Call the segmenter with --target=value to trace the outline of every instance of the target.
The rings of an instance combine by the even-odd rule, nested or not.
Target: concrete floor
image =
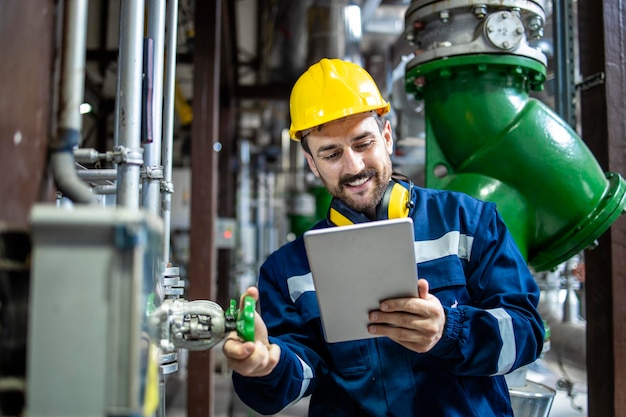
[[[548,417],[587,417],[587,395],[585,386],[575,383],[572,392],[574,396],[572,400],[566,391],[556,389],[559,377],[539,361],[528,370],[527,380],[543,385],[557,390]],[[215,372],[214,377],[216,390],[215,395],[216,400],[214,417],[256,417],[260,415],[251,410],[241,402],[232,389],[230,374],[226,372]],[[184,368],[179,374],[170,376],[167,382],[166,392],[168,399],[166,405],[166,417],[187,417],[186,410],[186,384],[184,380]],[[307,417],[308,399],[306,398],[290,408],[276,415],[280,417]],[[545,417],[538,414],[533,414],[531,410],[526,410],[515,417]]]
[[[230,375],[214,374],[215,386],[215,412],[214,417],[255,417],[260,416],[241,402],[234,392],[232,387]],[[166,404],[166,417],[187,417],[185,396],[186,392],[186,385],[183,383],[180,390],[180,396],[174,400],[171,404]],[[303,417],[307,416],[308,400],[304,399],[287,410],[276,415],[282,417]]]

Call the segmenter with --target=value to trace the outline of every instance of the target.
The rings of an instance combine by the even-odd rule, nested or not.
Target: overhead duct
[[[364,65],[361,51],[362,29],[361,7],[352,1],[346,0],[329,0],[321,1],[317,0],[309,9],[307,26],[308,30],[308,42],[307,67],[323,58],[338,58],[353,62],[359,65]]]
[[[522,253],[536,271],[551,269],[592,245],[622,213],[626,204],[626,183],[618,173],[603,173],[591,152],[574,130],[546,105],[530,96],[530,90],[542,90],[546,72],[546,58],[539,50],[529,45],[529,40],[542,38],[547,3],[543,1],[491,0],[478,3],[471,0],[438,1],[418,0],[411,3],[405,15],[406,38],[416,44],[415,58],[406,64],[406,90],[424,101],[426,124],[426,185],[433,188],[457,190],[484,200],[495,202]]]

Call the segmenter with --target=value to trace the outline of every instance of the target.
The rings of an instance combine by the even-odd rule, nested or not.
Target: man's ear
[[[316,177],[319,177],[319,173],[316,167],[315,162],[313,159],[313,157],[307,152],[303,150],[302,151],[307,161],[309,167],[313,173]]]
[[[393,154],[393,137],[390,120],[386,120],[385,122],[385,126],[382,133],[383,138],[385,141],[385,145],[387,150],[389,154]]]

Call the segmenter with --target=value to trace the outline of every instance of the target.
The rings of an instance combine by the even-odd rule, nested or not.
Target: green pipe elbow
[[[622,213],[626,204],[626,184],[621,176],[615,173],[604,174],[591,152],[571,127],[543,103],[529,96],[530,90],[540,89],[545,78],[545,67],[532,59],[514,56],[486,55],[470,55],[429,62],[407,72],[407,90],[424,99],[426,119],[426,183],[428,187],[461,191],[486,201],[494,202],[528,263],[537,271],[551,269],[593,244]]]

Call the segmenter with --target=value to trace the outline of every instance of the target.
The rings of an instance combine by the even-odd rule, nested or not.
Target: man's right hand
[[[266,326],[259,314],[255,311],[255,326],[254,330],[255,338],[255,342],[243,341],[234,330],[227,337],[223,345],[223,352],[227,358],[229,367],[243,376],[256,377],[264,376],[270,374],[279,361],[280,355],[280,347],[275,344],[270,344]],[[246,290],[241,299],[247,295],[258,301],[259,294],[257,287],[251,287]]]

